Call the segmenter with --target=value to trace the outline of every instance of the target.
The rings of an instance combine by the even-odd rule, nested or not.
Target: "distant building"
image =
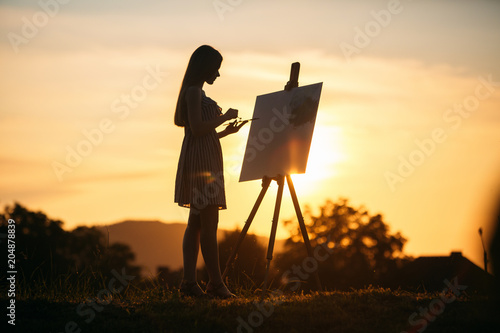
[[[477,293],[484,294],[489,293],[493,285],[494,279],[492,275],[486,272],[468,259],[463,256],[461,252],[452,252],[450,256],[422,256],[406,264],[395,276],[391,287],[400,287],[406,290],[434,292],[441,292],[446,286],[445,280],[451,282],[456,278],[459,285],[467,286],[466,293]]]

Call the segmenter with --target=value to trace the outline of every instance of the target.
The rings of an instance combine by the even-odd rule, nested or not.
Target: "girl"
[[[238,110],[230,108],[224,115],[216,102],[206,96],[202,89],[205,82],[211,85],[220,76],[219,71],[222,60],[221,54],[210,46],[204,45],[197,48],[191,57],[185,73],[178,98],[174,120],[175,124],[184,128],[185,133],[178,165],[175,188],[175,202],[182,206],[190,209],[189,217],[183,240],[183,254],[184,274],[180,289],[183,294],[193,296],[201,296],[205,294],[196,281],[196,265],[200,244],[202,253],[209,276],[209,281],[205,292],[211,296],[223,298],[235,297],[227,288],[222,280],[219,263],[217,237],[218,211],[226,208],[224,185],[222,152],[219,139],[229,134],[236,133],[246,122],[237,125],[237,121],[231,122],[222,132],[216,132],[216,128],[228,120],[237,118]]]

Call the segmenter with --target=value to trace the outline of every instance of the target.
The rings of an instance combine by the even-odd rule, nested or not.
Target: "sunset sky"
[[[301,62],[300,85],[324,82],[306,174],[294,176],[299,202],[315,211],[329,199],[348,198],[354,207],[363,205],[372,214],[381,213],[393,232],[399,231],[409,239],[405,249],[411,255],[445,255],[458,250],[482,266],[482,248],[477,229],[484,228],[486,239],[491,236],[494,206],[500,192],[500,2],[491,0],[313,1],[212,0],[172,1],[49,0],[33,1],[9,0],[0,2],[0,205],[19,203],[64,221],[68,230],[78,225],[107,224],[127,219],[156,219],[167,222],[187,221],[187,210],[173,203],[174,183],[183,130],[173,125],[173,114],[180,84],[190,55],[201,44],[209,44],[221,51],[224,60],[215,84],[203,88],[223,109],[238,108],[242,117],[252,117],[256,96],[284,89],[292,62]],[[260,181],[238,182],[249,126],[223,140],[228,209],[220,213],[221,228],[242,227],[260,190]],[[276,190],[274,183],[250,231],[263,235],[269,235]],[[287,219],[295,216],[286,190],[280,218]],[[278,238],[289,234],[282,224],[278,227]]]

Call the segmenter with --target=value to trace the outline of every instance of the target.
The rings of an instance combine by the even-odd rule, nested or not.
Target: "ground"
[[[181,296],[177,289],[156,288],[148,291],[130,290],[107,300],[105,292],[100,295],[102,303],[88,299],[76,300],[69,297],[43,297],[16,301],[16,332],[83,332],[135,332],[335,332],[475,332],[498,332],[500,327],[499,311],[486,296],[462,294],[458,297],[427,293],[414,293],[377,288],[339,292],[315,292],[308,294],[286,294],[276,291],[263,301],[259,295],[249,291],[240,293],[236,300],[197,299]]]

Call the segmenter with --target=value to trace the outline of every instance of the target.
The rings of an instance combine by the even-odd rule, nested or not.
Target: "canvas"
[[[265,176],[272,177],[279,175],[296,174],[305,173],[322,87],[322,83],[310,85],[294,88],[289,91],[280,91],[268,94],[257,96],[253,116],[258,119],[252,122],[248,138],[243,162],[239,182],[260,179]]]

